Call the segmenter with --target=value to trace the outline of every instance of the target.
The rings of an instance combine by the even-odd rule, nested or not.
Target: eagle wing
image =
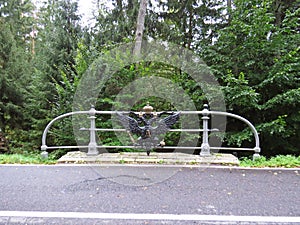
[[[179,112],[168,116],[158,121],[157,127],[153,128],[153,131],[152,131],[155,135],[156,136],[166,133],[169,129],[170,130],[173,125],[179,120],[180,116],[180,112]]]
[[[133,118],[122,114],[117,112],[118,113],[116,113],[119,118],[119,120],[125,129],[131,132],[132,133],[139,135],[142,135],[143,128],[139,126],[137,121]]]

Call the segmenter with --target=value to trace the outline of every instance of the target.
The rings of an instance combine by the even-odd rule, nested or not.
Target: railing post
[[[203,134],[201,148],[200,156],[210,156],[210,146],[208,140],[208,124],[209,116],[208,118],[209,113],[207,113],[208,111],[208,106],[206,103],[204,106],[203,114],[202,112],[203,128]]]
[[[92,104],[90,111],[89,109],[90,129],[90,140],[89,142],[87,155],[91,156],[96,155],[100,154],[99,153],[97,149],[96,137],[96,133],[95,131],[96,127],[95,123],[96,115],[95,117],[96,112],[95,108]]]
[[[48,157],[47,146],[42,146],[41,148],[42,152],[41,153],[41,157],[44,159],[48,159]]]
[[[253,158],[253,160],[259,159],[261,156],[260,155],[260,151],[261,151],[260,147],[256,146],[254,149],[255,153],[254,151]]]

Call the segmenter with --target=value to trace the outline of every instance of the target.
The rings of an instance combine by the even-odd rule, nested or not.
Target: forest
[[[143,41],[158,40],[177,45],[189,50],[201,58],[213,73],[221,87],[226,102],[226,111],[245,117],[254,124],[260,135],[262,155],[271,156],[282,154],[299,155],[300,149],[300,0],[294,0],[180,0],[150,0],[146,2],[145,18],[142,36]],[[73,98],[81,78],[97,58],[122,44],[131,43],[136,40],[137,21],[140,9],[140,0],[126,0],[94,1],[93,22],[88,25],[82,20],[76,0],[0,0],[0,128],[9,143],[9,152],[34,152],[40,149],[42,132],[49,121],[59,115],[72,111]],[[109,111],[115,103],[115,98],[124,87],[138,77],[146,77],[154,74],[171,80],[180,86],[190,97],[198,110],[202,110],[203,104],[207,102],[205,95],[197,83],[179,68],[161,63],[143,61],[125,66],[113,75],[105,84],[96,101],[96,108]],[[254,139],[251,133],[246,127],[235,121],[228,120],[224,146],[253,146]],[[51,132],[48,142],[55,145],[75,144],[71,121],[67,120],[56,125]],[[172,107],[168,102],[153,98],[150,103],[157,109]],[[105,142],[117,141],[111,135],[104,135],[101,139]],[[108,127],[111,121],[107,119],[96,122]],[[137,109],[145,104],[146,100],[135,106]],[[59,149],[57,155],[63,154]]]

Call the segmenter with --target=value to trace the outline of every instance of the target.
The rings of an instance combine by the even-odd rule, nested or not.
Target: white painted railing
[[[184,150],[193,149],[200,149],[200,156],[210,156],[211,154],[210,150],[222,150],[245,151],[254,151],[253,159],[254,158],[260,157],[260,149],[259,136],[257,131],[250,121],[238,115],[226,112],[214,111],[209,111],[207,104],[202,111],[180,111],[181,115],[195,114],[202,115],[203,129],[171,129],[168,131],[175,132],[202,132],[202,142],[201,147],[177,146],[165,146],[161,149],[180,149]],[[107,149],[112,148],[116,149],[117,148],[137,148],[141,147],[136,145],[124,146],[114,146],[98,145],[96,141],[96,131],[115,131],[126,132],[126,129],[102,128],[96,128],[95,121],[97,114],[104,115],[109,115],[116,114],[118,111],[98,111],[92,106],[89,111],[77,111],[64,114],[57,117],[50,121],[44,130],[42,137],[42,144],[41,149],[43,158],[48,156],[47,150],[54,149],[72,149],[76,148],[81,149],[88,149],[87,155],[98,155],[99,153],[98,149],[105,148]],[[226,116],[234,118],[239,120],[247,124],[251,130],[254,136],[255,140],[255,146],[252,148],[244,148],[222,147],[218,147],[210,146],[208,140],[209,132],[218,131],[218,129],[208,129],[209,115]],[[90,132],[89,137],[89,144],[85,146],[84,145],[78,146],[47,146],[47,135],[53,123],[63,118],[79,114],[84,114],[89,115],[90,123],[90,128],[82,128],[79,130],[86,130]],[[123,113],[130,113],[128,112],[120,112]]]

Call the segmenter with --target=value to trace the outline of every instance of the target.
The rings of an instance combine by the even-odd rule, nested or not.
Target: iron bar
[[[117,128],[96,128],[93,130],[97,131],[114,132],[125,132],[128,130],[124,129],[120,128],[121,129]],[[173,132],[201,132],[204,130],[202,129],[171,129],[168,131]],[[208,129],[208,131],[213,132],[217,132],[220,130],[218,129]],[[89,128],[80,128],[81,131],[88,131],[91,129]]]
[[[163,146],[165,147],[161,147],[153,148],[159,150],[183,149],[189,150],[194,149],[201,149],[201,147],[197,146],[196,147],[184,146]],[[86,149],[90,146],[87,145],[85,146],[47,146],[47,150],[60,149]],[[229,150],[236,151],[234,150],[247,151],[254,151],[254,148],[243,148],[225,147],[210,147],[211,150]],[[96,148],[101,149],[101,148],[112,149],[118,149],[125,148],[138,149],[142,147],[140,146],[117,146],[112,146],[102,145],[98,146],[97,144]]]

